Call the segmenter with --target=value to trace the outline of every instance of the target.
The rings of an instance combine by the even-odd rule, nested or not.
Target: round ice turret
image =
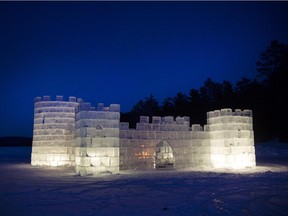
[[[232,109],[227,108],[225,109],[211,111],[207,113],[207,124],[204,129],[209,133],[211,145],[211,161],[213,166],[217,168],[240,168],[253,167],[256,165],[255,160],[254,136],[253,127],[252,110],[244,110],[236,109],[233,113]]]
[[[35,97],[34,110],[34,121],[33,138],[32,149],[31,164],[35,166],[51,166],[72,165],[74,162],[74,156],[73,156],[75,141],[75,108],[80,104],[76,102],[76,97],[69,97],[69,101],[63,101],[63,96],[56,96],[56,100],[52,101],[50,96],[44,96],[43,98],[39,97]]]

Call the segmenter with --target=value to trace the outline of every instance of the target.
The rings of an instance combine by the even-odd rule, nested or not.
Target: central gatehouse
[[[147,116],[141,116],[140,120],[135,129],[130,129],[128,122],[120,122],[120,105],[115,103],[106,108],[103,103],[98,103],[97,107],[93,107],[90,103],[83,102],[82,98],[70,97],[68,101],[64,101],[62,96],[56,96],[56,100],[51,100],[50,96],[35,97],[34,112],[34,124],[31,162],[32,166],[75,166],[76,173],[83,175],[97,174],[103,172],[110,172],[114,173],[120,170],[163,169],[179,169],[197,167],[239,169],[256,167],[255,159],[254,136],[251,110],[224,109],[207,112],[207,125],[191,124],[189,117],[176,117],[168,116],[162,117],[154,115],[151,119]]]

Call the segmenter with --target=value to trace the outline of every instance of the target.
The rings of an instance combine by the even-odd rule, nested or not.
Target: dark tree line
[[[130,112],[121,114],[121,121],[128,121],[133,128],[139,120],[139,115],[154,116],[189,116],[192,123],[206,124],[206,112],[212,110],[224,108],[230,108],[249,109],[253,110],[254,129],[256,142],[274,139],[284,142],[288,141],[288,105],[288,97],[287,93],[288,87],[288,45],[276,41],[272,41],[265,51],[260,54],[260,57],[256,64],[257,68],[258,76],[253,79],[249,79],[244,77],[234,85],[228,81],[223,81],[222,83],[216,82],[209,78],[203,83],[203,86],[198,89],[191,89],[188,95],[179,92],[173,97],[166,97],[160,105],[156,99],[152,94],[136,103]]]

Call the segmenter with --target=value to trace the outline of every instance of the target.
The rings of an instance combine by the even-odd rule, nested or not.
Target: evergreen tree
[[[175,105],[173,99],[174,98],[168,97],[164,99],[162,105],[161,112],[161,116],[174,116],[175,112]]]
[[[276,127],[278,132],[279,141],[288,141],[288,117],[286,113],[288,109],[288,99],[287,95],[288,87],[288,45],[281,43],[277,41],[271,41],[270,45],[260,54],[260,58],[255,65],[257,65],[258,77],[262,84],[266,86],[269,91],[265,92],[267,102],[266,106],[273,105],[270,109],[272,109],[274,117],[276,121],[268,122]]]
[[[194,89],[191,89],[189,93],[188,99],[189,103],[190,118],[191,124],[202,124],[202,125],[206,124],[206,116],[205,103],[206,105],[205,101],[203,101],[201,96],[198,90]]]
[[[166,116],[190,116],[192,123],[206,124],[206,112],[212,110],[224,108],[228,108],[253,109],[253,114],[255,137],[256,142],[261,141],[265,141],[274,137],[278,136],[280,141],[288,141],[288,115],[285,114],[288,109],[288,100],[286,94],[288,87],[288,46],[277,41],[272,41],[265,51],[260,54],[260,58],[257,62],[258,79],[251,80],[245,77],[238,81],[234,87],[229,81],[224,81],[220,83],[214,81],[209,77],[198,90],[191,89],[188,96],[180,92],[176,96],[165,98],[161,107],[153,95],[139,101],[135,105],[129,113],[125,113],[121,119],[129,120],[131,128],[139,121],[139,115],[144,115],[151,116],[155,115]]]
[[[145,98],[145,99],[138,101],[134,106],[131,111],[133,113],[146,116],[150,116],[150,117],[154,115],[159,115],[160,111],[159,103],[158,102],[155,97],[151,94],[150,95],[150,96]]]
[[[175,111],[174,116],[188,116],[189,114],[188,97],[184,94],[180,92],[179,91],[175,97],[173,97],[174,107],[175,105]]]
[[[226,107],[235,108],[235,92],[232,84],[231,83],[231,82],[224,80],[221,86],[221,92],[222,98],[221,105],[224,109]]]

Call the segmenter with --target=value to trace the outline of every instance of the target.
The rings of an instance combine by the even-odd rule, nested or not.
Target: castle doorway
[[[174,167],[175,160],[173,155],[173,151],[172,148],[166,140],[162,140],[159,144],[156,145],[156,150],[155,165],[156,169],[173,169]]]

